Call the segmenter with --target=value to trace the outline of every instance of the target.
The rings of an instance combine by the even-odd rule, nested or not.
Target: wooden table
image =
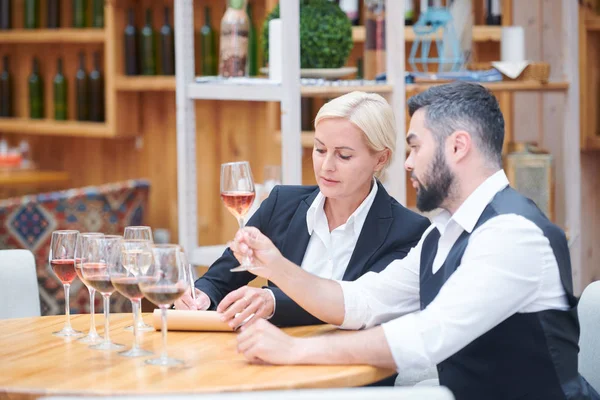
[[[172,394],[232,391],[239,391],[362,386],[391,376],[395,371],[367,366],[277,366],[250,364],[236,350],[236,333],[168,332],[168,354],[172,357],[183,359],[186,364],[176,367],[158,367],[145,364],[145,358],[126,358],[118,355],[116,351],[109,352],[94,350],[73,340],[56,337],[50,333],[61,328],[64,322],[64,316],[43,317],[0,320],[0,398],[21,399],[31,399],[47,395]],[[122,329],[132,322],[131,314],[111,314],[111,325],[110,334],[113,341],[130,347],[133,338],[131,333]],[[312,326],[285,329],[289,333],[297,337],[324,334],[335,330],[331,326]],[[161,332],[142,332],[142,347],[159,355],[161,348]],[[75,329],[88,332],[89,315],[74,315],[71,322]],[[103,332],[103,316],[97,315],[96,321],[99,333]],[[151,323],[151,314],[144,314],[145,322]]]

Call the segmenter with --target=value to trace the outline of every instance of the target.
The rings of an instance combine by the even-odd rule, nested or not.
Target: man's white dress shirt
[[[432,223],[419,242],[404,259],[394,261],[380,273],[369,272],[354,282],[339,282],[343,291],[345,306],[345,316],[341,329],[359,329],[381,324],[398,370],[425,369],[446,359],[515,313],[527,313],[550,309],[569,310],[565,292],[560,279],[558,266],[549,242],[537,225],[523,217],[515,214],[501,215],[491,218],[474,231],[475,226],[483,211],[497,193],[505,188],[509,183],[504,171],[500,170],[486,180],[472,193],[453,215],[443,211],[434,217]],[[421,251],[424,239],[435,227],[441,232],[433,267],[433,274],[440,269],[453,245],[464,230],[471,233],[461,264],[442,287],[437,296],[424,310],[417,312],[420,308],[419,284]]]

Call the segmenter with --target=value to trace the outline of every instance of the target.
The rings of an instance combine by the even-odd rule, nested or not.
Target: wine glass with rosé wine
[[[122,236],[114,235],[106,235],[103,237],[92,237],[88,239],[86,248],[82,252],[87,256],[82,262],[82,274],[87,283],[103,295],[104,303],[104,339],[101,343],[90,346],[91,349],[104,350],[115,350],[122,349],[126,346],[111,342],[109,332],[110,296],[115,290],[110,277],[110,268],[121,262]]]
[[[180,254],[181,246],[174,244],[163,244],[159,245],[154,245],[152,249],[154,261],[146,271],[140,271],[141,280],[139,282],[139,287],[146,298],[161,309],[161,315],[162,323],[161,327],[163,346],[160,357],[146,360],[145,362],[152,365],[167,366],[182,364],[183,360],[169,358],[167,354],[167,310],[175,301],[181,297],[188,288],[186,268],[181,260]]]
[[[95,296],[96,290],[84,279],[81,267],[82,266],[82,262],[85,258],[83,251],[87,244],[88,237],[103,237],[104,233],[92,232],[87,232],[83,233],[80,233],[78,237],[75,249],[75,268],[77,275],[87,288],[89,293],[90,305],[89,303],[90,317],[90,326],[88,334],[76,340],[79,342],[87,344],[95,344],[100,342],[102,338],[97,333],[95,325]]]
[[[70,322],[70,302],[69,295],[70,285],[77,276],[75,265],[75,249],[79,233],[77,230],[60,230],[52,232],[49,256],[49,262],[54,273],[63,285],[65,297],[65,311],[66,319],[64,327],[59,331],[53,332],[53,335],[63,337],[73,337],[82,335],[82,332],[73,329]]]
[[[220,179],[221,199],[226,207],[238,220],[240,228],[244,228],[244,218],[252,206],[255,198],[255,190],[253,178],[249,163],[246,161],[226,163],[221,165],[221,175]],[[245,256],[240,266],[231,269],[232,272],[247,271],[252,267],[251,262],[249,257]]]

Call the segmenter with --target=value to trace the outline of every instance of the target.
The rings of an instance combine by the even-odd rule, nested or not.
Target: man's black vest
[[[573,294],[569,249],[563,231],[549,221],[533,202],[508,187],[496,194],[481,215],[473,231],[493,217],[504,214],[514,214],[522,216],[537,225],[549,241],[557,261],[561,280],[571,307],[569,311],[550,310],[528,313],[516,313],[496,326],[438,365],[440,385],[447,386],[458,400],[509,399],[600,399],[600,397],[578,372],[578,352],[579,326],[576,309],[577,299]],[[424,240],[421,256],[420,283],[421,309],[425,308],[437,295],[441,288],[459,266],[471,234],[463,232],[451,249],[442,267],[433,275],[432,268],[440,236],[438,229],[433,229]]]

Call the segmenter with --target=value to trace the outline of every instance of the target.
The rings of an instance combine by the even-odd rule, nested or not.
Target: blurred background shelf
[[[59,29],[36,29],[28,30],[22,29],[7,31],[0,31],[0,43],[5,44],[21,44],[63,43],[104,43],[106,38],[105,30],[100,28],[84,28],[80,29],[64,28]]]
[[[58,136],[89,137],[87,138],[109,138],[114,136],[106,123],[85,122],[75,121],[57,121],[48,119],[36,120],[20,118],[0,118],[0,133],[28,134],[33,135]]]
[[[502,26],[473,26],[473,42],[500,42],[501,38]],[[365,41],[366,34],[366,30],[364,26],[354,26],[352,29],[352,38],[355,43],[361,43]],[[407,26],[404,33],[405,37],[405,42],[413,42],[416,36],[412,27],[411,26]]]
[[[115,88],[119,91],[136,91],[140,92],[159,91],[175,91],[176,87],[175,76],[118,76],[115,80]]]

